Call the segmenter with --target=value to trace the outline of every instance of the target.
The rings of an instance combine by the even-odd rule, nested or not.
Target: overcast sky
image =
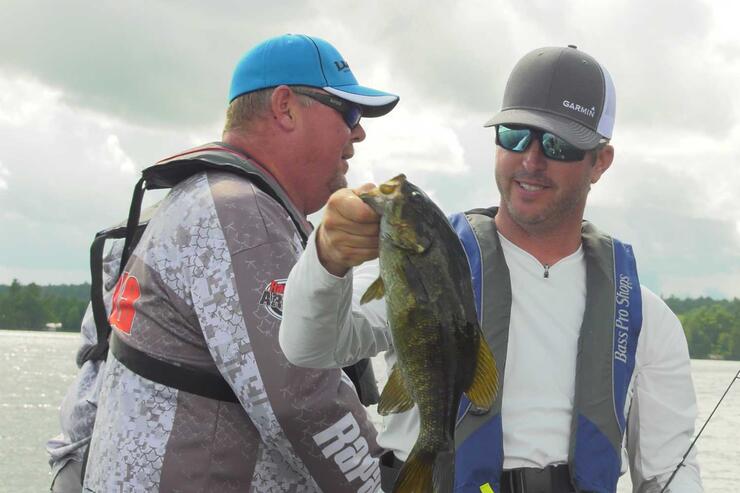
[[[312,34],[335,44],[361,83],[400,94],[401,102],[387,118],[362,120],[369,137],[356,147],[349,176],[350,185],[387,179],[402,171],[431,195],[446,212],[497,204],[499,198],[493,178],[493,133],[481,125],[498,110],[507,76],[517,59],[536,47],[575,44],[609,69],[617,90],[617,117],[613,140],[616,151],[614,164],[592,191],[585,217],[635,248],[642,283],[662,295],[740,297],[740,32],[737,28],[740,10],[735,1],[664,0],[611,2],[598,0],[375,1],[319,0],[269,2],[240,0],[212,2],[178,1],[0,1],[4,21],[0,41],[0,282],[77,283],[88,280],[88,247],[95,232],[124,218],[138,171],[166,155],[219,138],[233,65],[246,50],[264,38],[289,32]]]

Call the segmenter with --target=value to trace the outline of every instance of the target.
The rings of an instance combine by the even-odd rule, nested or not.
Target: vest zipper
[[[549,264],[544,264],[544,271],[543,276],[545,279],[549,278]]]

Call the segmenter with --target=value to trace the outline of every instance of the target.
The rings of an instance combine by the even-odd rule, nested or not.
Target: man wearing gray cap
[[[463,397],[456,430],[455,491],[521,493],[616,492],[618,477],[629,467],[635,492],[661,491],[690,444],[697,412],[686,341],[680,323],[660,298],[640,284],[632,248],[602,232],[583,218],[588,192],[613,162],[614,149],[610,143],[615,117],[615,90],[608,72],[592,57],[572,46],[542,48],[526,54],[514,68],[507,83],[501,111],[485,124],[495,129],[496,155],[495,177],[501,197],[500,206],[453,215],[450,220],[465,249],[470,266],[479,319],[503,380],[491,411],[481,414]],[[377,256],[378,216],[351,189],[335,192],[320,225],[288,278],[280,342],[289,361],[314,367],[333,367],[385,351],[389,369],[396,360],[382,301],[359,306],[356,301],[377,276],[377,263],[360,264]],[[381,460],[383,488],[389,492],[400,465],[406,460],[419,432],[417,408],[387,417],[378,443],[393,452]],[[695,455],[690,455],[670,484],[668,492],[702,492]]]
[[[350,379],[340,370],[311,370],[290,365],[279,348],[278,333],[285,280],[312,228],[305,217],[321,208],[333,191],[346,186],[345,176],[356,145],[366,137],[360,118],[385,116],[399,102],[395,95],[359,85],[346,61],[332,45],[317,37],[289,34],[264,41],[245,54],[234,70],[222,142],[214,142],[171,156],[144,170],[129,217],[121,267],[106,271],[107,299],[102,314],[85,317],[98,336],[98,347],[84,348],[83,369],[95,370],[90,360],[108,356],[101,372],[82,378],[67,400],[63,443],[51,450],[56,463],[79,461],[94,421],[83,491],[322,492],[373,492],[379,488],[379,448],[375,431]],[[144,188],[172,188],[148,221],[135,248],[133,239]],[[110,352],[107,335],[99,327],[109,325]],[[88,402],[98,400],[97,411]]]

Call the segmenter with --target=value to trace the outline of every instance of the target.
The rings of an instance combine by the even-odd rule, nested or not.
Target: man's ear
[[[297,97],[288,86],[282,85],[275,88],[272,93],[271,98],[270,105],[272,117],[279,126],[286,130],[292,130],[296,125],[297,112],[299,104]]]
[[[596,157],[593,165],[591,168],[591,176],[590,180],[592,184],[597,183],[604,172],[611,166],[614,156],[614,147],[608,144],[596,152]]]

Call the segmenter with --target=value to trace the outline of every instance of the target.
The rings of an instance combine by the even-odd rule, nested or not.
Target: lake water
[[[0,492],[22,493],[47,491],[49,480],[47,458],[44,448],[45,440],[59,432],[58,407],[65,392],[76,374],[74,356],[78,342],[78,334],[13,331],[0,331],[0,449]],[[738,491],[740,480],[740,383],[736,383],[732,388],[698,441],[699,459],[706,492],[721,492]],[[693,360],[692,368],[699,404],[699,417],[697,431],[714,407],[734,375],[740,370],[740,362]],[[381,360],[375,359],[376,375],[382,380],[386,379]],[[619,493],[631,491],[629,480],[625,475],[620,482]],[[372,409],[373,420],[380,422]]]

